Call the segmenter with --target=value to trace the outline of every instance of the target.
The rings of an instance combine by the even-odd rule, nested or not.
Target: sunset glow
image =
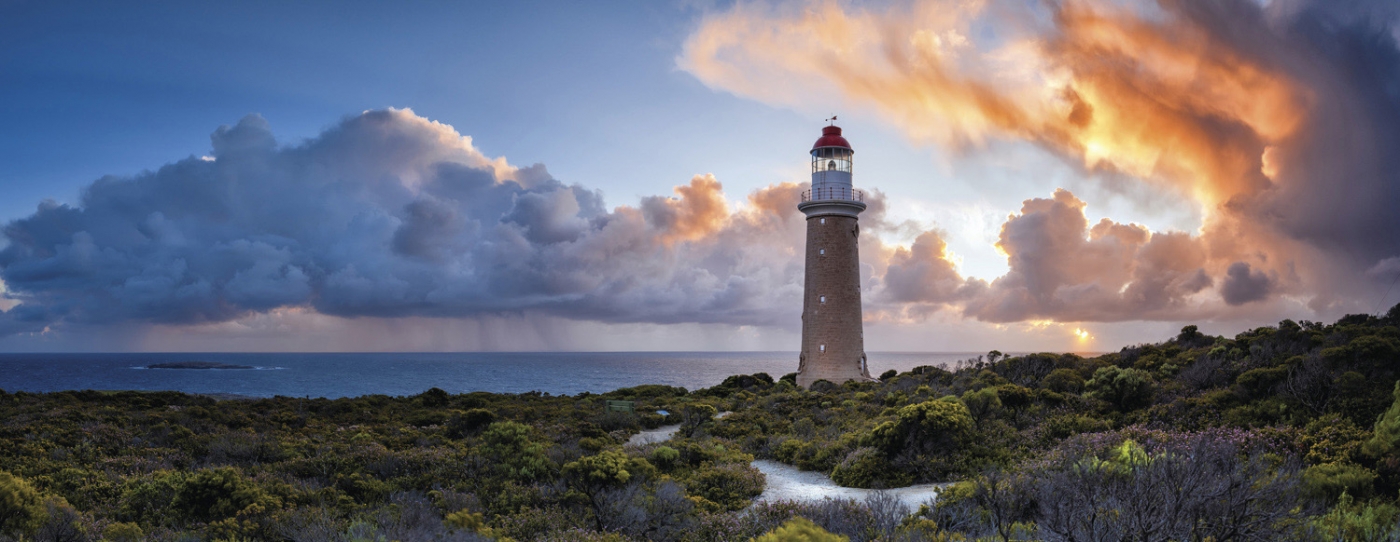
[[[889,3],[767,2],[644,16],[617,9],[606,38],[564,60],[548,44],[560,39],[525,12],[501,9],[498,31],[536,35],[523,61],[478,54],[405,66],[360,53],[361,71],[390,82],[311,113],[266,96],[180,119],[179,138],[127,138],[144,153],[90,154],[115,146],[121,125],[93,126],[73,150],[40,118],[16,110],[11,158],[0,169],[10,188],[0,251],[0,348],[48,348],[50,337],[72,332],[107,348],[156,348],[184,325],[210,337],[256,329],[291,346],[299,329],[354,335],[418,317],[423,328],[489,329],[497,319],[523,319],[539,329],[509,348],[627,348],[629,328],[656,325],[681,338],[675,349],[710,349],[724,334],[747,337],[746,348],[787,349],[798,339],[805,225],[795,206],[806,184],[808,138],[834,113],[855,143],[855,167],[870,208],[860,218],[860,287],[869,331],[895,349],[1033,347],[1051,335],[1002,336],[1002,323],[1073,332],[1074,340],[1144,340],[1174,325],[1193,321],[1223,332],[1291,318],[1324,320],[1385,305],[1396,244],[1395,122],[1385,85],[1393,69],[1395,42],[1382,21],[1373,38],[1337,41],[1368,26],[1316,25],[1289,3],[1097,2],[1078,0],[1044,5],[978,0],[901,0]],[[298,81],[286,70],[247,78],[278,82],[278,96],[336,95],[353,85]],[[9,103],[33,103],[89,88],[44,88],[44,63],[15,67],[30,74]],[[440,332],[455,349],[502,343],[483,334]],[[172,119],[164,99],[109,107]],[[463,52],[497,42],[482,21],[481,33],[454,35]],[[431,93],[393,86],[431,72]],[[449,10],[414,23],[434,27],[457,16]],[[103,52],[78,45],[57,63]],[[415,44],[377,46],[417,59]],[[229,49],[221,57],[241,67],[242,51]],[[568,73],[566,85],[539,74]]]

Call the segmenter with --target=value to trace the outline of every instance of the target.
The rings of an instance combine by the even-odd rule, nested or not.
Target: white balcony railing
[[[801,197],[801,202],[838,200],[864,202],[865,197],[863,191],[850,188],[838,187],[819,187],[802,192]]]

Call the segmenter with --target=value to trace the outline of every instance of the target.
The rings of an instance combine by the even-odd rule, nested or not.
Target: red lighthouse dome
[[[822,127],[822,136],[814,144],[813,149],[824,147],[839,147],[851,149],[851,147],[847,140],[841,134],[842,132],[841,127],[833,126]]]

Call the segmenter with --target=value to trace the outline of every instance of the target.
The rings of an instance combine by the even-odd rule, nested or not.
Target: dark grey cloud
[[[1261,300],[1267,298],[1274,284],[1274,280],[1261,270],[1252,270],[1250,265],[1245,262],[1235,262],[1229,266],[1221,288],[1221,294],[1225,302],[1230,305],[1240,305]]]
[[[1285,235],[1319,248],[1344,269],[1342,274],[1354,277],[1383,259],[1400,256],[1400,214],[1393,209],[1400,200],[1400,87],[1399,4],[1391,1],[1282,1],[1270,7],[1283,44],[1255,44],[1253,53],[1286,71],[1311,92],[1310,111],[1294,138],[1278,143],[1279,175],[1272,187],[1238,203],[1238,210],[1246,217],[1269,224]],[[1213,24],[1223,39],[1230,39],[1242,48],[1252,45],[1235,34],[1227,19]]]

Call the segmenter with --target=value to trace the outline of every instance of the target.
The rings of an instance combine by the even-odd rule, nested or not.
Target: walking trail
[[[919,505],[936,499],[938,492],[951,484],[925,484],[884,490],[862,489],[841,487],[824,474],[811,471],[803,471],[795,467],[774,461],[756,460],[750,464],[766,476],[765,490],[754,502],[790,501],[805,502],[820,501],[826,499],[854,499],[860,501],[881,490],[893,495],[912,509],[916,509]],[[659,427],[651,430],[645,430],[631,437],[627,444],[633,446],[664,442],[672,438],[681,429],[679,424]],[[715,417],[722,417],[730,413],[724,412]]]

